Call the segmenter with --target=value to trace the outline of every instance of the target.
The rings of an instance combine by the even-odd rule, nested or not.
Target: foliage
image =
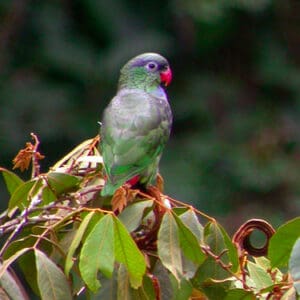
[[[34,144],[24,157],[24,151],[20,151],[15,165],[21,168],[23,158],[27,163],[29,155],[33,173],[29,180],[24,181],[11,171],[1,168],[10,198],[6,211],[2,213],[0,229],[2,244],[0,251],[1,260],[0,273],[1,292],[10,299],[28,299],[27,292],[18,279],[21,275],[13,272],[17,264],[31,289],[42,299],[146,299],[183,299],[295,299],[296,293],[300,293],[299,286],[300,261],[299,256],[299,218],[282,225],[270,239],[268,256],[255,257],[246,252],[246,241],[251,244],[249,239],[255,224],[266,227],[266,221],[253,220],[249,223],[243,225],[232,240],[224,228],[214,219],[193,207],[167,196],[152,186],[147,192],[121,187],[122,194],[117,192],[112,197],[101,198],[99,191],[103,188],[102,158],[97,149],[99,137],[85,141],[60,160],[46,173],[39,173],[39,162],[38,158],[42,157],[38,150],[39,141],[33,134]]]
[[[88,136],[96,135],[102,111],[115,93],[120,68],[129,58],[146,51],[157,51],[169,59],[175,79],[168,89],[174,116],[174,125],[171,138],[162,158],[161,171],[166,178],[166,191],[174,197],[182,199],[215,216],[225,216],[224,224],[232,231],[250,215],[268,219],[278,224],[299,214],[300,95],[300,30],[298,17],[299,3],[294,0],[277,1],[267,0],[172,0],[164,1],[112,0],[40,1],[16,0],[0,0],[0,97],[1,101],[0,118],[0,165],[10,169],[11,158],[24,142],[24,136],[32,131],[36,132],[43,141],[42,149],[48,156],[43,166],[45,172],[59,157]],[[4,185],[0,185],[0,197],[5,197]],[[5,202],[1,201],[0,205],[4,210]]]

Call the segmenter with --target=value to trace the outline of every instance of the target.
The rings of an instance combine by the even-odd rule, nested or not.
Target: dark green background
[[[174,79],[168,90],[175,121],[171,138],[164,153],[161,165],[161,171],[165,179],[166,193],[180,200],[191,203],[200,209],[217,218],[230,230],[236,229],[243,221],[251,217],[263,217],[277,225],[294,216],[299,215],[300,207],[300,38],[300,1],[242,0],[172,0],[168,1],[106,0],[34,0],[0,0],[0,147],[1,151],[0,165],[11,169],[11,160],[30,138],[30,132],[36,133],[41,141],[41,152],[47,156],[41,165],[44,170],[82,141],[98,134],[98,125],[103,109],[115,93],[119,69],[131,57],[146,51],[158,52],[169,59],[173,71]],[[8,197],[1,182],[1,204],[4,208]]]

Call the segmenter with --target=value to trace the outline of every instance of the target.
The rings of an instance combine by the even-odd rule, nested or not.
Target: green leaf
[[[125,267],[124,265],[120,265],[118,269],[118,283],[117,300],[133,300],[133,298],[131,293],[130,282],[130,278],[129,273]]]
[[[38,288],[37,277],[36,262],[35,255],[33,251],[29,251],[23,255],[18,259],[18,264],[26,281],[30,287],[34,292],[36,294],[40,296],[39,287]]]
[[[230,283],[229,281],[221,282],[216,282],[211,279],[211,277],[209,277],[209,273],[215,273],[214,268],[216,267],[215,264],[212,259],[208,258],[204,263],[204,264],[199,267],[197,274],[198,278],[201,272],[201,278],[202,276],[201,284],[194,279],[192,281],[193,286],[198,290],[200,290],[203,294],[207,296],[207,299],[224,299],[227,293]]]
[[[94,227],[104,215],[103,213],[99,212],[98,212],[94,214],[93,215],[89,222],[88,226],[85,231],[82,240],[83,242],[81,243],[85,243],[84,242],[89,235],[93,229]],[[83,212],[81,215],[81,217],[83,220],[88,213],[87,212]]]
[[[50,186],[46,186],[43,188],[42,195],[43,204],[48,204],[54,202],[57,198],[56,196],[53,192],[49,187]]]
[[[117,217],[114,217],[114,234],[115,242],[114,240],[115,252],[115,256],[117,261],[124,264],[129,274],[130,279],[130,283],[133,288],[138,288],[142,283],[143,277],[145,273],[146,269],[146,264],[145,259],[143,255],[138,248],[136,244],[123,224],[119,221]]]
[[[29,298],[26,293],[24,288],[21,284],[21,281],[17,278],[16,274],[7,270],[6,271],[2,276],[0,279],[0,283],[1,289],[5,291],[5,292],[9,297],[9,299],[14,300],[20,300],[29,299]],[[1,292],[0,298],[2,296],[3,296]],[[0,266],[1,268],[1,263]]]
[[[91,219],[95,213],[93,210],[92,212],[88,213],[82,221],[78,229],[77,230],[75,235],[69,248],[65,262],[65,273],[67,277],[74,263],[73,258],[73,256],[80,243],[87,228]]]
[[[225,248],[229,251],[227,252],[230,263],[232,264],[231,269],[234,273],[235,272],[238,270],[239,266],[239,260],[238,256],[237,249],[233,243],[229,236],[223,227],[219,224],[218,225],[218,226],[221,232],[225,246]]]
[[[255,295],[251,292],[247,291],[243,289],[231,289],[233,290],[229,290],[224,299],[225,300],[253,300],[257,299]]]
[[[3,260],[7,260],[8,259],[15,254],[15,253],[24,248],[32,248],[36,241],[36,238],[33,237],[29,235],[29,231],[25,231],[25,229],[22,233],[23,236],[20,236],[20,238],[11,242],[4,253],[2,257]]]
[[[198,241],[201,242],[203,242],[203,227],[201,223],[199,221],[195,213],[191,208],[180,215],[179,216],[179,217],[186,227],[196,236]]]
[[[16,260],[21,256],[30,250],[32,249],[30,248],[23,248],[18,251],[13,254],[15,255],[10,256],[8,259],[4,260],[0,268],[0,279],[6,271],[9,266]]]
[[[183,300],[190,299],[189,296],[190,298],[193,289],[192,285],[189,280],[183,279],[179,282],[175,279],[175,277],[170,274],[170,280],[172,285],[173,291],[173,296],[172,300]]]
[[[178,228],[180,244],[180,246],[185,256],[189,259],[195,263],[199,264],[203,263],[207,256],[203,253],[199,243],[197,239],[193,233],[186,227],[179,217],[174,214],[175,215],[173,215],[176,221]]]
[[[173,207],[172,210],[177,216],[181,216],[182,215],[188,211],[191,210],[190,208],[186,207]]]
[[[16,188],[9,201],[8,207],[10,211],[16,207],[18,207],[21,209],[28,206],[33,197],[38,193],[40,188],[42,185],[42,179],[38,178],[40,179],[34,179],[26,182]]]
[[[133,292],[135,299],[155,300],[157,299],[153,284],[153,282],[148,276],[144,276],[143,281],[143,285],[136,290],[135,288],[133,291]]]
[[[157,300],[153,286],[153,284],[150,278],[146,276],[144,276],[143,280],[143,284],[137,289],[133,289],[130,284],[130,276],[127,269],[126,268],[122,263],[118,268],[118,274],[117,283],[118,281],[117,298],[114,299],[123,300]]]
[[[197,239],[199,245],[203,244],[204,243],[203,232],[203,227],[200,223],[197,216],[194,211],[193,209],[181,209],[175,208],[171,210],[176,213],[184,224],[193,234]],[[192,261],[187,259],[185,255],[182,258],[183,271],[185,275],[185,278],[192,278],[195,274],[196,271],[199,266],[199,264],[192,263]],[[203,262],[206,258],[205,254],[203,253]]]
[[[158,255],[162,263],[175,277],[179,281],[183,274],[182,265],[180,245],[180,241],[179,236],[177,223],[171,212],[167,211],[163,217],[160,228],[158,234],[157,246],[158,248]]]
[[[59,172],[51,172],[47,174],[47,182],[52,191],[58,196],[62,194],[62,193],[66,193],[71,191],[78,187],[80,180],[78,177],[63,173]]]
[[[268,254],[268,258],[270,259],[272,268],[276,267],[285,266],[287,265],[289,260],[292,249],[296,241],[300,235],[300,230],[299,232],[300,224],[300,216],[290,221],[279,227],[275,234],[271,238],[269,243]]]
[[[41,250],[35,249],[36,264],[37,272],[37,280],[40,292],[41,298],[42,300],[61,299],[68,300],[68,299],[72,300],[72,296],[69,284],[66,278],[63,273],[58,266],[45,255]]]
[[[206,241],[209,245],[214,254],[219,255],[226,250],[226,252],[221,256],[221,260],[226,264],[231,264],[231,270],[235,272],[238,268],[239,264],[237,250],[226,232],[222,226],[215,222],[206,224],[208,225],[205,228],[205,237]]]
[[[230,274],[216,263],[215,259],[208,257],[200,266],[197,271],[193,279],[191,280],[194,287],[199,290],[203,292],[207,295],[209,299],[223,299],[227,293],[225,291],[229,288],[230,282],[226,280],[230,277]],[[211,278],[212,279],[217,280],[224,280],[224,282],[218,283],[212,282]]]
[[[273,282],[271,277],[269,273],[267,273],[267,271],[260,266],[250,261],[248,261],[247,266],[249,273],[249,275],[255,286],[257,292],[268,287],[273,285]]]
[[[115,267],[112,277],[110,278],[105,277],[104,275],[100,273],[99,275],[99,279],[101,283],[101,288],[95,293],[90,293],[89,297],[86,297],[86,299],[93,300],[105,299],[106,300],[116,300],[117,298],[118,283],[117,278],[117,267]]]
[[[13,255],[17,252],[25,248],[29,248],[27,252],[18,257],[17,262],[22,272],[24,277],[32,290],[39,296],[39,290],[37,284],[36,275],[36,271],[35,256],[33,251],[30,251],[36,243],[37,237],[31,236],[32,228],[28,227],[21,232],[20,233],[21,237],[10,244],[3,256],[4,259],[6,259]],[[48,242],[42,240],[39,244],[39,250],[43,249],[44,252],[51,253],[53,249],[52,250],[52,245]]]
[[[256,264],[257,264],[265,270],[267,270],[271,268],[270,260],[263,256],[259,257],[254,257],[254,260]]]
[[[98,269],[106,276],[109,277],[112,275],[114,266],[114,227],[113,218],[111,214],[107,214],[99,220],[85,240],[80,254],[79,267],[82,277],[82,278],[88,286],[91,291],[96,292],[101,286],[99,281],[97,278]]]
[[[289,261],[289,270],[293,279],[293,284],[299,296],[300,294],[300,238],[298,238],[292,249],[291,255]]]
[[[160,287],[162,299],[172,299],[173,297],[173,289],[170,277],[170,273],[163,265],[161,261],[162,260],[156,259],[156,260],[152,269],[153,279],[153,285],[155,288],[156,282],[155,282],[157,279]]]
[[[0,167],[0,173],[1,171],[4,178],[6,185],[6,186],[8,190],[10,195],[12,195],[17,188],[25,182],[14,173],[5,169]]]
[[[125,226],[129,232],[131,232],[135,230],[140,224],[143,217],[144,210],[149,207],[153,206],[153,202],[152,200],[149,200],[145,201],[139,201],[132,204],[125,208],[125,210],[119,215],[119,219]]]
[[[226,290],[229,288],[230,284],[229,276],[230,278],[231,274],[220,266],[217,262],[215,258],[209,256],[200,266],[197,271],[197,272],[192,281],[194,286],[199,290],[203,291],[207,295],[209,299],[217,299],[218,296],[220,300],[224,298],[226,294]],[[204,235],[205,243],[209,245],[210,250],[217,256],[221,255],[220,259],[225,265],[229,265],[231,262],[230,257],[231,242],[230,244],[229,237],[223,231],[221,226],[215,222],[209,222],[204,229]],[[225,282],[215,283],[211,280],[221,280]]]

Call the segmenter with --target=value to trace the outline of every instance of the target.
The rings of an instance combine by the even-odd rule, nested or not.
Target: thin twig
[[[167,195],[165,195],[165,199],[166,198],[170,201],[175,203],[193,210],[193,211],[209,220],[210,221],[214,223],[216,223],[216,220],[215,219],[211,217],[199,210],[198,210],[192,206],[181,201],[175,199]]]
[[[35,143],[34,142],[34,146],[32,156],[32,171],[31,178],[34,178],[39,175],[40,171],[40,166],[38,162],[37,156],[37,150],[40,143],[38,137],[33,133],[31,133],[31,137],[32,137]]]
[[[228,272],[231,276],[235,278],[242,283],[245,290],[247,290],[251,291],[251,288],[247,286],[247,285],[244,279],[242,278],[241,278],[231,270],[232,265],[231,263],[227,264],[224,263],[221,259],[221,258],[224,254],[228,252],[228,251],[229,250],[225,249],[218,255],[217,255],[213,253],[208,245],[204,245],[206,246],[201,246],[202,251],[207,255],[208,255],[213,258],[218,265],[223,269]]]
[[[23,217],[20,222],[15,228],[13,232],[11,234],[7,239],[2,247],[0,251],[0,256],[1,258],[9,245],[13,240],[25,224],[27,220],[26,215],[26,210],[22,213],[25,213],[21,216]]]

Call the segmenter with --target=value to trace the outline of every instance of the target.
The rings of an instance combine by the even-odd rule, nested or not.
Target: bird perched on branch
[[[172,114],[164,87],[170,83],[172,78],[172,73],[167,60],[159,54],[153,53],[145,53],[135,57],[126,63],[121,70],[120,75],[117,93],[104,111],[100,133],[101,139],[100,146],[103,157],[105,172],[107,177],[105,185],[101,193],[102,196],[113,195],[116,190],[125,183],[132,187],[137,186],[146,187],[157,176],[159,161],[166,143],[169,137],[172,123]]]

